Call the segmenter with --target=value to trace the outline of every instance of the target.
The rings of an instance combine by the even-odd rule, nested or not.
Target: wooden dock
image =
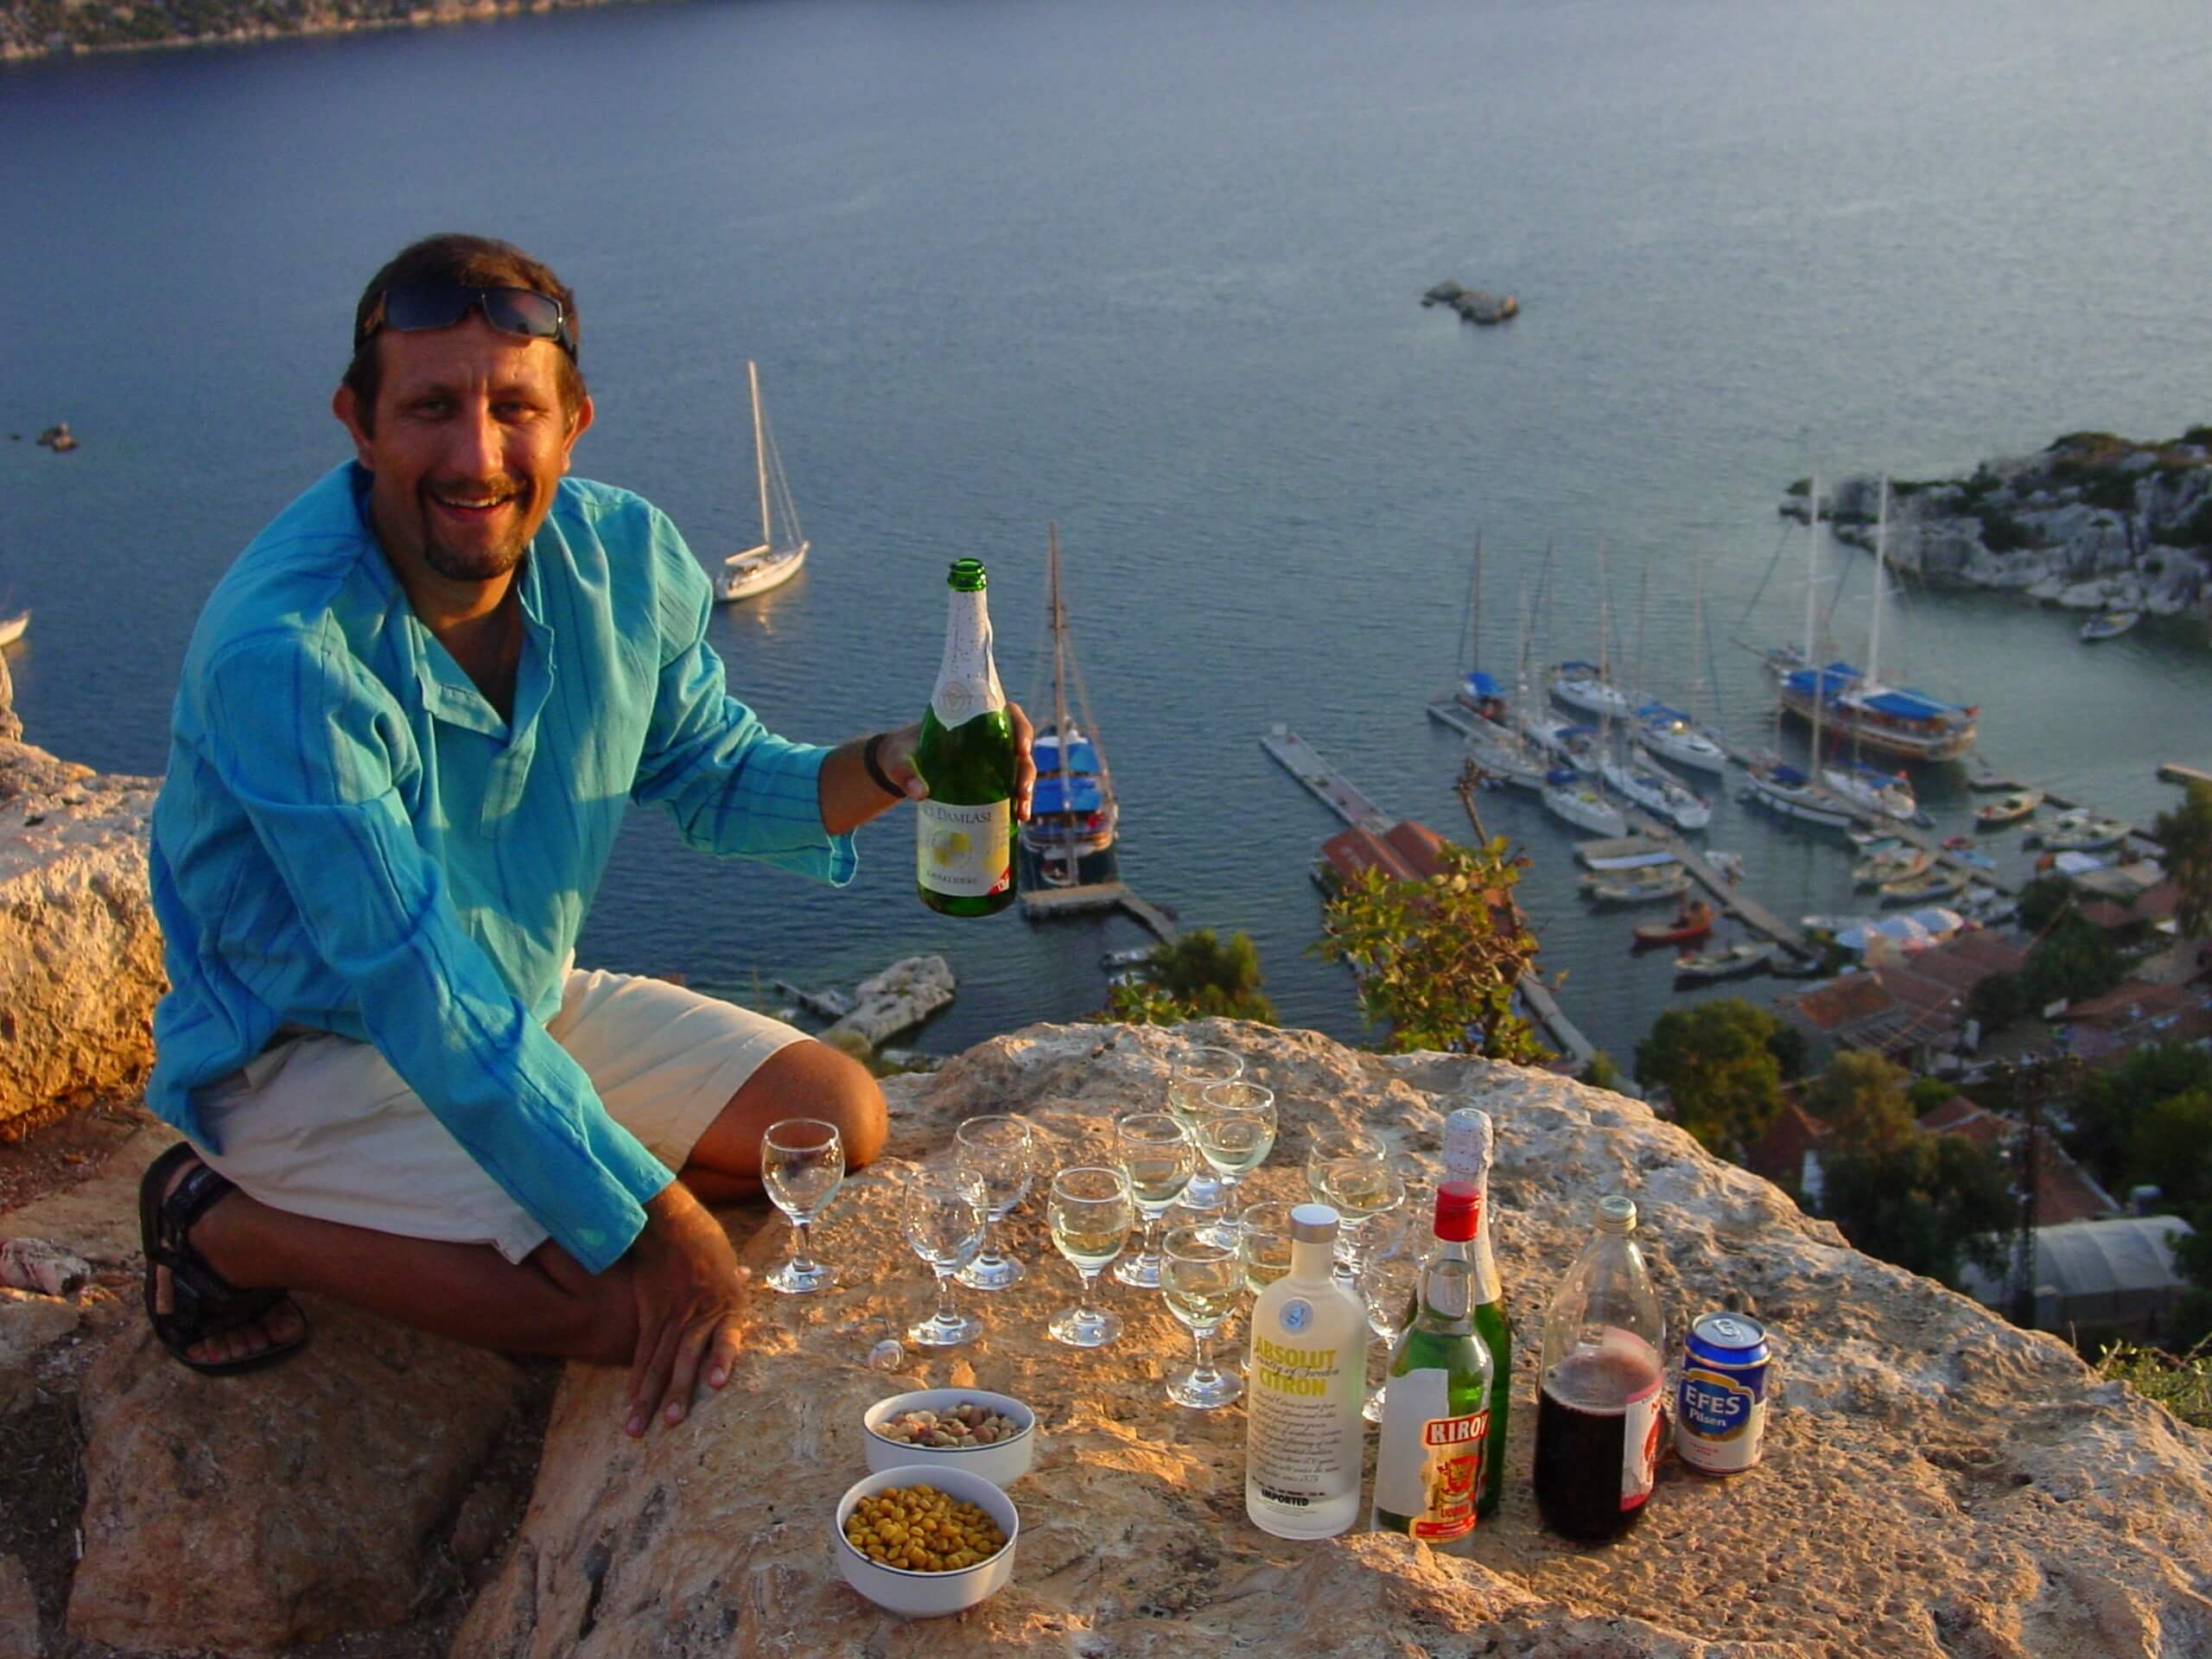
[[[1145,900],[1121,881],[1113,881],[1025,890],[1019,894],[1025,917],[1045,918],[1101,910],[1119,909],[1147,928],[1162,943],[1174,943],[1179,934],[1173,918],[1161,908]]]
[[[1389,830],[1394,821],[1385,816],[1377,805],[1336,772],[1332,766],[1283,724],[1278,723],[1259,740],[1268,753],[1344,822],[1380,836]]]
[[[2159,763],[2156,774],[2161,782],[2185,785],[2199,783],[2212,785],[2212,771],[2170,761]]]
[[[1708,864],[1700,854],[1669,826],[1646,815],[1625,809],[1624,815],[1637,833],[1669,851],[1692,879],[1707,890],[1720,912],[1804,959],[1815,955],[1798,928],[1764,906]]]

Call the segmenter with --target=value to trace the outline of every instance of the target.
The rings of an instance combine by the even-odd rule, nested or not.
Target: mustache
[[[427,493],[455,497],[495,496],[499,497],[521,496],[528,493],[529,486],[526,480],[511,475],[501,474],[486,478],[456,476],[426,480],[420,487]]]

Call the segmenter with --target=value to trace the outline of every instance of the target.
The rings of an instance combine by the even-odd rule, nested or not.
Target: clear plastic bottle
[[[1623,1535],[1641,1518],[1652,1489],[1665,1421],[1661,1400],[1664,1329],[1662,1315],[1636,1239],[1637,1206],[1627,1198],[1611,1194],[1599,1202],[1595,1232],[1560,1286],[1546,1319],[1535,1463],[1535,1489],[1543,1522],[1554,1532],[1584,1541],[1605,1541]]]
[[[1338,1214],[1326,1205],[1305,1204],[1292,1211],[1292,1262],[1287,1274],[1267,1286],[1255,1302],[1250,1327],[1246,1497],[1248,1516],[1260,1529],[1279,1537],[1306,1541],[1335,1535],[1351,1528],[1359,1514],[1364,1447],[1364,1371],[1369,1332],[1364,1308],[1336,1281],[1332,1268]]]

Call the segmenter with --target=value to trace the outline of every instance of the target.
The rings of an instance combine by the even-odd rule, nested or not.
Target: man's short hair
[[[353,392],[359,420],[372,429],[381,380],[380,328],[385,293],[397,284],[448,283],[475,287],[512,287],[529,289],[558,301],[566,316],[571,342],[581,346],[581,323],[572,291],[544,264],[510,243],[465,233],[448,232],[425,237],[404,249],[377,272],[362,292],[355,311],[355,347],[342,381]],[[581,369],[569,353],[563,352],[558,365],[559,387],[565,409],[572,416],[587,393]]]

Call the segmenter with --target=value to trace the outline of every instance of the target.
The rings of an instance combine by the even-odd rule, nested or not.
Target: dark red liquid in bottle
[[[1534,1485],[1542,1521],[1548,1529],[1580,1541],[1600,1542],[1621,1536],[1643,1515],[1665,1419],[1658,1406],[1659,1375],[1656,1359],[1607,1349],[1574,1353],[1552,1370],[1541,1390],[1536,1430]]]

